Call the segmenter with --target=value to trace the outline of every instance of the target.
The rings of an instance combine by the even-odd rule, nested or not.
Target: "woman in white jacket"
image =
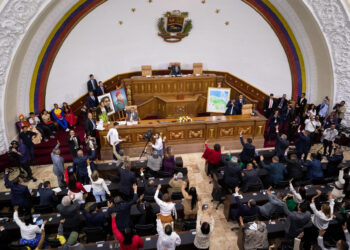
[[[310,217],[315,227],[319,230],[324,230],[328,228],[329,221],[333,219],[334,201],[333,197],[334,196],[330,195],[329,200],[329,206],[328,204],[324,204],[321,206],[321,210],[317,210],[316,206],[315,205],[315,199],[320,196],[322,192],[320,190],[316,190],[317,194],[317,195],[313,197],[310,206],[314,214]]]
[[[101,202],[106,201],[106,192],[109,196],[110,194],[110,192],[103,178],[99,178],[99,176],[98,171],[94,170],[96,171],[91,172],[90,163],[88,160],[88,167],[87,165],[88,171],[88,175],[90,179],[92,184],[91,186],[93,190],[93,194],[97,203]]]

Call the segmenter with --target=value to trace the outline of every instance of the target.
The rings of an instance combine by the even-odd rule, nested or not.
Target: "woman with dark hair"
[[[154,225],[156,221],[156,216],[152,206],[149,202],[145,201],[139,201],[137,204],[137,208],[138,210],[141,214],[140,218],[138,219],[138,223],[136,224],[143,225],[147,225],[152,224]]]
[[[140,236],[134,234],[133,230],[129,228],[125,228],[125,230],[121,233],[118,229],[115,219],[116,217],[116,213],[112,213],[111,215],[112,227],[113,234],[115,235],[120,245],[120,250],[137,250],[144,247],[144,243]]]
[[[77,118],[74,114],[70,106],[65,102],[64,102],[62,106],[62,110],[64,111],[64,116],[67,122],[69,123],[70,127],[74,127],[75,126],[77,122]]]
[[[198,204],[199,198],[197,194],[196,189],[195,187],[191,187],[187,193],[185,189],[187,184],[188,183],[184,182],[183,183],[181,191],[184,198],[182,202],[182,204],[184,207],[184,219],[193,219],[196,217],[198,208]]]
[[[175,167],[176,167],[175,157],[172,153],[172,150],[170,146],[168,146],[165,151],[165,155],[164,156],[162,166],[163,164],[164,171],[170,174],[171,175],[173,175]]]
[[[74,168],[72,167],[67,168],[69,169],[65,169],[65,176],[66,182],[70,192],[72,192],[74,196],[72,199],[73,201],[75,200],[79,200],[79,203],[83,203],[83,194],[86,194],[87,192],[81,183],[77,181],[76,175],[74,172]]]
[[[209,223],[205,221],[202,222],[202,215],[204,214],[200,214],[197,219],[196,230],[196,235],[194,241],[194,245],[196,249],[207,249],[209,250],[210,242],[210,236],[214,229],[214,219],[210,212],[208,212],[208,214],[210,217],[210,223]]]
[[[202,156],[206,161],[206,172],[208,176],[212,174],[212,172],[216,170],[218,166],[218,165],[221,161],[221,148],[220,144],[216,144],[214,145],[214,149],[210,149],[208,146],[208,140],[206,140],[204,146],[205,146],[205,150]]]
[[[17,225],[20,229],[21,234],[21,238],[19,242],[21,244],[26,244],[32,248],[32,249],[36,248],[40,240],[41,236],[41,231],[44,227],[46,223],[46,221],[42,222],[41,228],[38,225],[32,224],[33,219],[31,215],[32,214],[27,214],[24,218],[24,222],[21,221],[18,216],[18,206],[14,206],[14,211],[13,218]]]

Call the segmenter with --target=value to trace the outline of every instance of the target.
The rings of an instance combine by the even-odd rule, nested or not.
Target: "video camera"
[[[153,135],[153,131],[152,130],[148,130],[147,132],[143,134],[143,139],[146,140],[151,141]]]

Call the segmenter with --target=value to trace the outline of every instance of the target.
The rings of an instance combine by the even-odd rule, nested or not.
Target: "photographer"
[[[160,158],[162,157],[163,141],[161,137],[159,132],[158,132],[154,135],[155,141],[156,139],[155,144],[150,143],[151,147],[152,145],[153,150],[155,150]]]
[[[26,146],[22,141],[20,138],[19,143],[17,141],[13,141],[11,142],[11,146],[9,148],[9,157],[13,160],[14,160],[20,171],[20,176],[21,174],[23,177],[24,171],[28,174],[27,175],[26,179],[28,180],[32,179],[35,183],[36,179],[32,176],[32,172],[29,163],[31,159],[30,153]]]

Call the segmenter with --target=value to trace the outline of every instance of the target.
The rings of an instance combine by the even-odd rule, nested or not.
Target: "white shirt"
[[[170,235],[165,234],[162,223],[161,223],[160,219],[157,219],[157,229],[158,235],[157,246],[157,250],[162,250],[166,249],[171,250],[175,250],[176,246],[180,245],[181,243],[181,239],[177,233],[173,231]]]
[[[121,140],[119,139],[119,135],[117,129],[113,128],[111,128],[108,132],[107,136],[107,140],[108,140],[111,146],[114,146],[114,142],[117,142],[118,145]]]
[[[311,133],[313,133],[315,130],[317,126],[321,126],[321,123],[320,122],[315,120],[311,121],[310,119],[306,119],[305,122],[305,130]]]
[[[40,124],[40,119],[39,118],[35,116],[34,121],[33,118],[29,118],[29,123],[30,123],[32,128],[36,128],[36,126],[39,122]]]
[[[334,200],[335,199],[331,199],[329,200],[330,212],[330,217],[328,218],[321,210],[317,210],[315,204],[313,203],[310,204],[310,208],[311,208],[314,214],[311,217],[311,219],[314,225],[320,230],[324,230],[328,228],[329,220],[330,222],[333,218]]]
[[[152,145],[152,147],[156,150],[162,150],[163,149],[163,145],[162,138],[158,137],[160,138],[156,139],[155,145]]]
[[[105,191],[109,196],[110,194],[110,192],[104,180],[105,179],[99,178],[95,181],[93,181],[93,179],[91,177],[92,172],[90,167],[89,165],[87,166],[88,174],[92,184],[91,185],[92,189],[98,192],[105,190]]]
[[[13,217],[14,220],[20,229],[21,234],[21,238],[28,240],[34,239],[36,237],[36,233],[41,233],[41,230],[38,225],[33,225],[31,224],[27,226],[26,224],[19,219],[18,215],[18,211],[15,211]]]
[[[300,194],[297,192],[296,191],[291,183],[290,182],[290,187],[289,185],[290,191],[291,191],[293,195],[293,199],[295,203],[302,203],[303,201],[303,200]]]
[[[333,129],[333,130],[329,128],[325,130],[323,134],[323,138],[329,141],[335,142],[334,141],[335,139],[338,134],[338,131],[335,129]]]
[[[176,210],[175,205],[174,203],[167,203],[163,201],[158,198],[159,190],[157,189],[156,193],[155,191],[154,199],[159,206],[160,208],[160,214],[164,216],[174,215],[175,217],[176,220],[177,218],[177,214]]]

